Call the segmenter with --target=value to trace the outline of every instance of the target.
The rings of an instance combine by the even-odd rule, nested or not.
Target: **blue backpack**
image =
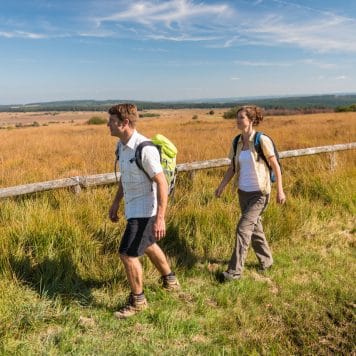
[[[263,134],[263,132],[256,132],[254,139],[254,146],[257,153],[257,160],[258,162],[261,157],[269,169],[270,173],[270,179],[272,183],[276,181],[276,178],[274,173],[267,159],[264,154],[261,146],[260,139]],[[237,151],[237,146],[238,142],[241,137],[241,133],[234,138],[233,143],[233,151],[234,153],[232,161],[234,172],[236,171],[235,163],[235,159]],[[269,136],[265,135],[265,136],[269,137],[273,145],[275,156],[282,172],[282,168],[278,151],[273,141]]]

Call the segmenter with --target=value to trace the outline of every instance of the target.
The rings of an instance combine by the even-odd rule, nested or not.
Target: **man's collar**
[[[136,130],[135,128],[129,140],[125,146],[130,148],[133,149],[134,149],[135,145],[138,135],[137,131]]]

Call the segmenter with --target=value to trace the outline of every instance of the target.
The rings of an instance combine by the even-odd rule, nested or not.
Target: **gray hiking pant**
[[[268,195],[264,195],[260,192],[246,192],[239,190],[238,193],[241,210],[241,217],[237,225],[236,234],[236,241],[234,249],[228,268],[228,272],[235,275],[241,275],[243,270],[244,263],[247,255],[249,245],[252,240],[252,246],[262,268],[264,269],[269,267],[273,264],[273,260],[271,252],[264,233],[261,221],[261,215],[268,203],[269,197]]]

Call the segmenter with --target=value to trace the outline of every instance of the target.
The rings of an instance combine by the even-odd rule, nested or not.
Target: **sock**
[[[162,277],[165,279],[167,279],[171,280],[175,279],[175,274],[174,272],[170,272],[170,273]]]
[[[145,297],[144,292],[140,292],[142,293],[136,294],[132,293],[132,294],[136,300],[140,300],[138,301],[145,299]]]

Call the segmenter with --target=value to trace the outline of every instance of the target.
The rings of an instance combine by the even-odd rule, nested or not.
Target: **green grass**
[[[243,279],[226,285],[219,282],[218,273],[225,269],[233,247],[235,226],[238,214],[237,199],[231,186],[220,200],[214,197],[214,190],[222,176],[222,169],[196,173],[193,183],[185,174],[178,175],[177,188],[167,217],[168,233],[162,244],[182,284],[182,292],[170,294],[161,289],[158,282],[159,276],[147,258],[143,259],[146,294],[150,308],[129,320],[118,321],[111,315],[126,299],[128,286],[116,252],[125,223],[123,219],[116,225],[107,220],[107,211],[114,193],[114,186],[87,190],[76,196],[66,190],[1,201],[0,210],[0,354],[48,355],[67,354],[158,354],[170,355],[217,354],[351,354],[354,350],[356,296],[354,291],[355,263],[355,165],[346,164],[347,155],[340,154],[339,169],[331,173],[321,158],[291,160],[283,163],[288,203],[282,207],[275,205],[274,194],[264,217],[264,227],[272,248],[275,261],[274,269],[263,273],[259,272],[255,255],[250,250]]]

